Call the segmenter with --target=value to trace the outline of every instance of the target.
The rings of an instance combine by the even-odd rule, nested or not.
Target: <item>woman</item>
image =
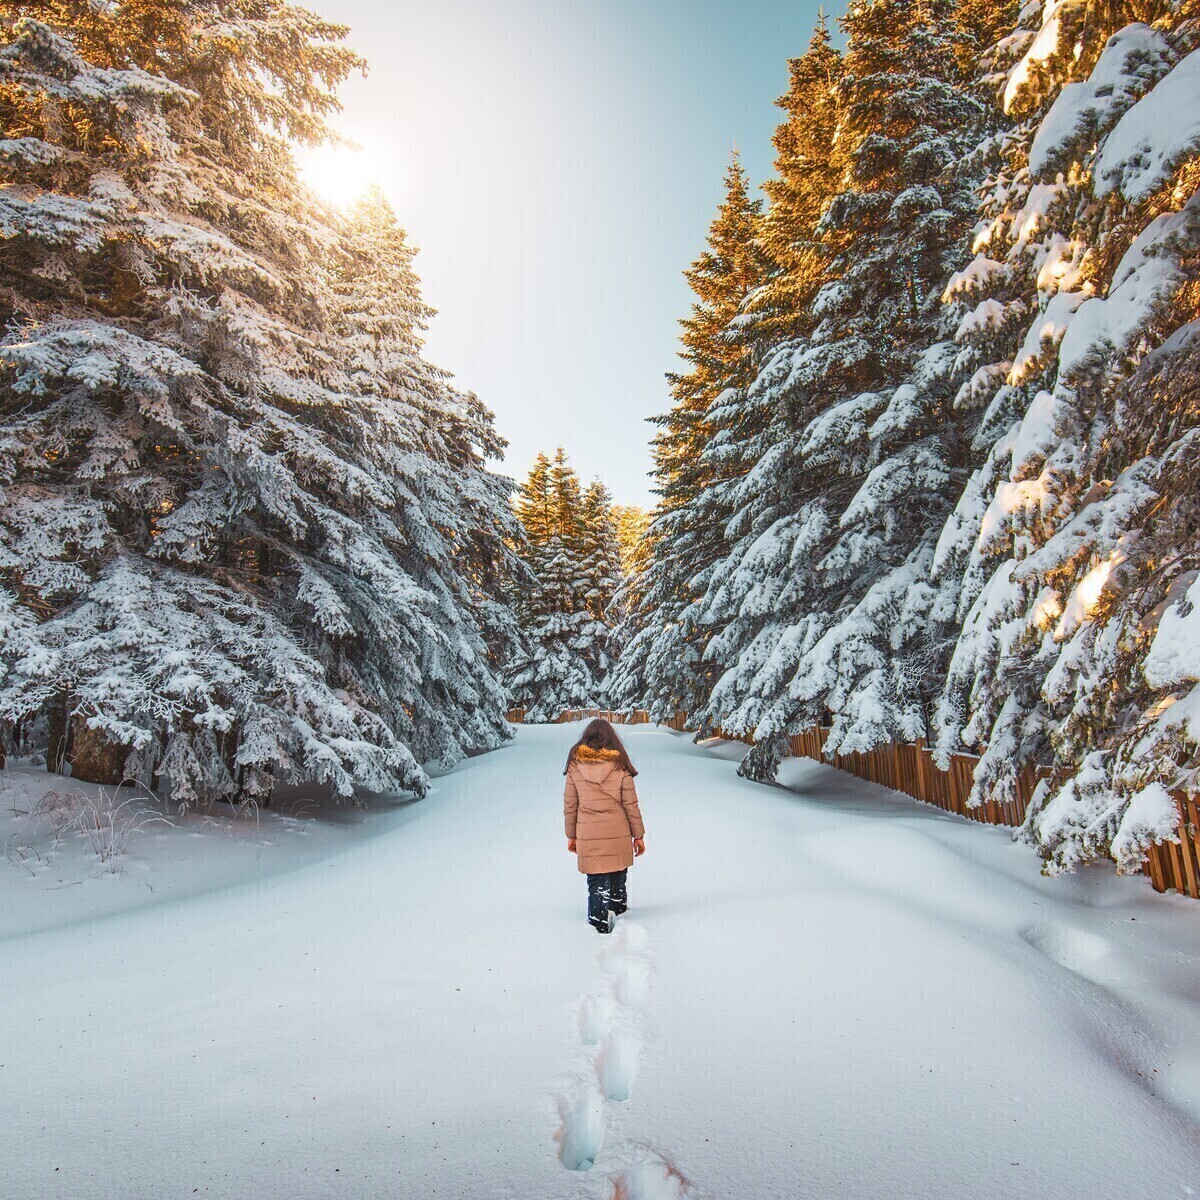
[[[565,770],[564,817],[569,852],[577,853],[579,870],[588,876],[588,922],[601,933],[611,933],[616,915],[627,911],[626,872],[635,857],[645,853],[644,829],[633,779],[637,773],[613,727],[603,719],[592,720],[568,755]]]

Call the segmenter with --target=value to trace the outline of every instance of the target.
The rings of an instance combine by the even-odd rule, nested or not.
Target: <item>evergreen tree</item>
[[[423,335],[433,310],[423,302],[413,264],[415,252],[383,194],[373,190],[350,210],[345,237],[347,252],[333,280],[334,333],[339,337],[339,391],[392,402],[387,411],[395,425],[388,451],[401,502],[395,517],[401,538],[392,551],[423,593],[422,632],[408,658],[410,677],[403,682],[390,672],[376,682],[377,695],[391,687],[396,705],[406,705],[413,714],[413,750],[421,762],[454,763],[463,745],[481,748],[495,743],[494,716],[505,709],[508,697],[492,670],[513,651],[518,636],[515,615],[502,598],[507,581],[520,571],[519,561],[504,545],[518,529],[509,509],[511,482],[487,471],[484,457],[501,458],[505,444],[494,432],[492,415],[473,395],[456,392],[446,373],[422,358]],[[403,645],[412,631],[378,627],[366,643]],[[356,614],[355,629],[373,630],[374,599],[370,610]]]
[[[848,46],[838,68],[836,158],[816,178],[835,179],[839,190],[823,202],[792,189],[812,227],[785,296],[821,282],[807,314],[808,328],[768,357],[747,398],[769,414],[760,453],[740,492],[744,507],[729,527],[742,535],[705,598],[708,620],[726,623],[709,648],[728,667],[712,695],[706,719],[757,738],[743,769],[754,777],[771,777],[788,734],[831,711],[834,748],[855,750],[924,733],[923,693],[935,690],[938,631],[928,621],[930,590],[924,582],[958,451],[948,389],[957,356],[940,328],[939,297],[954,245],[972,216],[971,176],[962,169],[962,155],[976,137],[983,111],[962,72],[961,31],[949,2],[908,6],[876,1],[853,5],[844,21]],[[814,70],[793,69],[793,79],[829,79],[828,43],[820,29],[813,42]]]
[[[997,186],[976,243],[986,255],[959,273],[958,286],[988,302],[1011,295],[1007,362],[980,389],[986,402],[978,436],[987,458],[964,495],[944,540],[963,567],[962,630],[942,705],[942,747],[987,746],[976,774],[975,798],[1012,795],[1022,768],[1053,766],[1057,782],[1042,784],[1023,831],[1054,871],[1107,852],[1125,869],[1139,865],[1148,841],[1171,834],[1177,817],[1167,789],[1193,783],[1197,744],[1188,716],[1197,674],[1188,619],[1195,536],[1194,489],[1181,484],[1181,467],[1194,437],[1192,322],[1197,318],[1195,244],[1200,231],[1194,193],[1200,122],[1180,106],[1200,73],[1193,4],[1086,4],[1047,7],[1018,43],[1022,53],[1004,79],[1003,102],[1019,129],[1010,152],[1010,186]]]
[[[762,223],[762,240],[773,258],[765,284],[747,296],[739,322],[751,347],[752,382],[717,399],[709,416],[719,431],[703,452],[723,467],[728,480],[709,490],[700,503],[723,521],[724,549],[694,610],[696,622],[710,633],[705,655],[717,682],[696,719],[701,729],[717,724],[741,734],[755,731],[788,672],[778,652],[782,631],[791,627],[791,653],[799,655],[823,626],[823,618],[805,599],[811,583],[810,560],[828,525],[823,474],[806,470],[801,452],[803,430],[825,401],[814,381],[833,378],[838,363],[814,353],[808,338],[813,329],[812,300],[830,276],[833,246],[818,224],[845,169],[845,141],[840,138],[842,58],[832,47],[822,18],[805,56],[790,63],[791,88],[777,103],[788,115],[775,134],[777,178],[767,185],[772,203]],[[810,629],[795,642],[796,620],[807,611]]]
[[[935,543],[963,475],[966,456],[952,402],[960,362],[940,300],[955,252],[974,215],[977,164],[968,154],[988,128],[987,110],[973,91],[973,75],[964,73],[973,32],[959,24],[953,2],[915,4],[870,3],[852,6],[845,21],[848,42],[843,84],[844,130],[855,146],[849,169],[850,187],[835,198],[822,221],[845,245],[834,265],[839,278],[821,291],[815,307],[823,327],[813,340],[836,334],[839,361],[862,390],[835,403],[808,429],[805,452],[815,464],[824,463],[858,488],[837,516],[838,539],[819,563],[828,605],[839,617],[804,659],[788,687],[791,695],[806,706],[818,701],[833,714],[830,752],[864,751],[890,741],[908,741],[927,735],[926,709],[939,688],[950,630],[934,613],[928,579]],[[843,448],[844,431],[858,425],[866,436],[850,454]]]
[[[553,460],[540,453],[514,505],[527,541],[525,560],[532,582],[515,601],[525,645],[510,667],[510,686],[516,703],[526,709],[526,721],[552,721],[564,710],[606,706],[608,676],[616,656],[612,631],[618,616],[616,597],[622,582],[619,546],[608,491],[597,481],[584,490],[561,447]]]
[[[590,661],[593,678],[597,681],[597,693],[607,707],[609,676],[620,653],[614,630],[620,622],[621,614],[618,598],[623,582],[622,556],[610,494],[603,484],[594,480],[584,491],[581,510],[580,567],[586,590],[584,600],[590,623],[585,632],[586,653]]]
[[[619,546],[622,574],[629,581],[645,570],[649,556],[648,544],[651,516],[645,508],[635,505],[612,505],[612,513]]]
[[[697,298],[689,317],[681,321],[681,356],[690,370],[669,377],[675,405],[655,421],[661,428],[654,440],[655,490],[658,495],[650,553],[633,622],[636,626],[613,685],[620,703],[645,705],[657,716],[667,716],[680,708],[697,712],[706,698],[713,674],[704,664],[704,645],[708,634],[696,626],[691,608],[724,550],[722,513],[713,511],[714,486],[730,477],[732,466],[703,455],[717,433],[711,418],[715,403],[749,380],[750,361],[747,348],[731,327],[746,297],[760,284],[767,264],[756,240],[761,203],[750,198],[747,178],[735,152],[725,177],[725,195],[710,228],[708,247],[684,275]]]
[[[503,693],[489,672],[482,622],[493,582],[479,564],[505,560],[500,537],[516,530],[482,458],[500,449],[485,412],[421,362],[416,334],[426,315],[397,232],[342,222],[299,187],[288,142],[320,140],[337,84],[359,61],[339,44],[345,30],[277,0],[214,0],[108,5],[52,0],[23,15],[0,13],[0,112],[7,135],[0,161],[0,310],[8,332],[0,345],[0,483],[0,570],[6,618],[0,717],[7,725],[69,727],[76,775],[100,761],[157,783],[182,805],[222,797],[265,798],[278,780],[319,780],[346,797],[356,788],[425,790],[421,759],[452,760],[504,739]]]
[[[754,316],[753,338],[760,357],[765,344],[805,332],[811,304],[825,276],[830,246],[817,232],[818,222],[838,188],[841,161],[833,150],[838,138],[841,112],[840,91],[843,72],[842,56],[832,44],[827,19],[822,12],[806,53],[789,61],[789,91],[775,102],[787,115],[773,133],[776,175],[762,185],[769,202],[759,226],[759,242],[771,266],[763,285],[747,297],[744,309]]]

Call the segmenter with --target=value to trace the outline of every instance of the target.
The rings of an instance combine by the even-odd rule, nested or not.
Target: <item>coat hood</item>
[[[609,763],[617,761],[620,752],[615,749],[597,749],[581,744],[576,748],[574,761],[581,764],[602,763]]]

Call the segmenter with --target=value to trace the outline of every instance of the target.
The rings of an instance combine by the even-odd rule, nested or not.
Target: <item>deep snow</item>
[[[747,1200],[774,1197],[918,1199],[1185,1196],[1200,1192],[1200,906],[1098,868],[1067,879],[1041,879],[1035,855],[1000,830],[969,824],[804,759],[784,764],[785,791],[747,783],[733,773],[740,749],[645,727],[627,730],[648,829],[648,853],[630,873],[631,911],[608,940],[584,924],[585,889],[561,836],[561,762],[576,728],[522,727],[515,744],[461,765],[416,805],[379,801],[366,817],[315,810],[309,822],[267,813],[258,827],[196,822],[145,833],[115,879],[72,843],[34,873],[0,863],[0,1129],[0,1192],[7,1197],[415,1197]],[[10,771],[4,785],[40,786],[46,776]]]

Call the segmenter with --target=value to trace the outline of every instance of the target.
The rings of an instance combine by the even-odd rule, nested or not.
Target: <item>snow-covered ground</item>
[[[692,1200],[1181,1197],[1200,1193],[1200,907],[1101,869],[1058,881],[1040,878],[1035,857],[1000,830],[971,825],[806,760],[785,764],[786,791],[746,783],[733,773],[739,749],[645,727],[626,731],[639,776],[649,853],[630,872],[631,912],[610,940],[584,924],[584,889],[560,831],[561,764],[576,729],[523,727],[515,744],[462,765],[416,805],[379,801],[368,814],[266,813],[258,826],[217,820],[146,829],[114,878],[73,841],[30,869],[0,863],[0,1194],[15,1197],[427,1198]],[[28,798],[48,777],[12,770],[4,782]],[[12,830],[11,794],[0,807]]]

